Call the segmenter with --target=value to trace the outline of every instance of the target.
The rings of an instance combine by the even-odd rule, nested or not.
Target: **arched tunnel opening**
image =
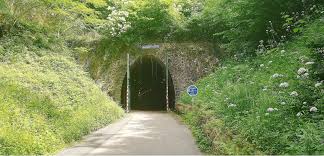
[[[166,68],[163,62],[159,59],[151,55],[146,55],[137,59],[130,67],[130,110],[142,110],[159,111],[167,109],[166,96]],[[168,82],[168,95],[169,107],[171,110],[175,108],[175,94],[174,87],[171,75],[169,71]],[[127,72],[123,81],[121,92],[121,106],[126,110],[127,90]]]

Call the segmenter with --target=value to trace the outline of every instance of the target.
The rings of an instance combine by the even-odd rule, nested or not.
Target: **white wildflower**
[[[260,67],[264,67],[265,65],[264,64],[260,64]]]
[[[301,76],[301,77],[305,79],[309,77],[309,73],[306,73]]]
[[[308,104],[306,103],[308,102],[303,102],[304,105]]]
[[[310,112],[317,112],[318,109],[315,107],[311,107],[310,110]]]
[[[303,68],[301,68],[297,71],[298,75],[302,75],[306,73],[307,73],[307,69],[306,69],[302,67]]]
[[[272,78],[276,78],[283,77],[283,75],[281,74],[275,73],[275,74],[270,77]]]
[[[268,87],[269,86],[264,86],[262,90],[265,91],[267,91]]]
[[[315,62],[306,62],[305,65],[311,65],[315,64]]]
[[[300,112],[299,112],[295,115],[298,117],[302,116],[303,114]]]
[[[282,102],[279,104],[284,105],[286,104],[286,102]]]
[[[295,91],[294,91],[290,93],[290,96],[295,96],[296,98],[299,94]]]
[[[279,87],[281,88],[285,88],[289,87],[289,84],[286,82],[284,82],[280,84]]]
[[[267,109],[267,112],[271,112],[275,111],[275,109],[270,107],[270,108]]]
[[[306,56],[302,56],[298,58],[302,61],[300,62],[305,62],[308,58]]]
[[[236,107],[237,105],[230,103],[232,104],[228,105],[229,109],[231,107]]]
[[[315,84],[316,89],[317,88],[321,86],[322,84],[322,82],[319,82]]]
[[[126,21],[125,17],[120,17],[120,20],[124,22],[125,21]]]

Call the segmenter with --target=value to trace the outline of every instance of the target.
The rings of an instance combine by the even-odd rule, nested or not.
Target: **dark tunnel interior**
[[[166,110],[166,68],[163,62],[157,58],[148,54],[137,59],[130,67],[130,110],[144,110],[157,111]],[[175,94],[174,87],[172,79],[170,72],[168,80],[169,82],[168,88],[169,100],[169,108],[172,110],[175,106]],[[122,84],[121,95],[121,104],[124,109],[126,109],[127,84],[127,75],[126,73]]]

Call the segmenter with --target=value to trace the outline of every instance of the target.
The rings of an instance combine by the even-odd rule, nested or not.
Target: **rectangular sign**
[[[160,45],[142,45],[142,47],[140,48],[145,49],[156,49],[160,48]]]

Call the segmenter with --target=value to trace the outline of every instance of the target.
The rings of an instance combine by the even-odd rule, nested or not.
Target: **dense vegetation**
[[[215,154],[324,154],[323,137],[324,120],[323,105],[324,55],[323,57],[324,37],[323,6],[319,1],[254,1],[223,1],[208,1],[201,14],[191,21],[200,23],[193,26],[193,30],[199,28],[202,32],[194,31],[199,38],[204,38],[221,43],[230,57],[223,58],[221,67],[209,76],[197,82],[201,94],[193,100],[184,93],[179,102],[192,105],[192,109],[183,113],[184,120],[191,126],[201,148],[205,152]]]
[[[324,35],[317,32],[324,32],[324,24],[319,20],[308,26],[303,35],[286,44],[282,48],[274,49],[256,58],[250,59],[240,62],[233,60],[223,62],[221,67],[214,73],[198,82],[197,85],[200,90],[200,95],[194,99],[194,103],[191,103],[191,98],[185,95],[180,99],[182,103],[192,104],[193,108],[192,111],[185,112],[184,117],[188,124],[192,126],[195,134],[198,138],[200,146],[207,152],[217,154],[323,154],[324,150],[323,143],[323,132],[324,124],[323,101],[324,103],[323,90],[323,77],[319,77],[319,70],[323,70],[323,49],[317,49],[313,47],[315,43],[323,44]]]
[[[99,67],[106,67],[123,53],[127,52],[131,53],[135,51],[136,47],[141,44],[156,42],[210,42],[226,50],[226,55],[231,56],[236,55],[239,57],[255,56],[256,49],[262,39],[265,46],[273,44],[274,40],[278,44],[287,40],[292,36],[298,34],[302,31],[300,27],[304,26],[307,22],[322,15],[321,10],[323,1],[319,0],[290,0],[286,1],[278,0],[245,0],[243,1],[231,0],[137,0],[127,1],[117,0],[108,7],[111,12],[108,16],[110,27],[106,29],[105,39],[102,40],[91,57],[92,74],[95,78]],[[273,33],[273,29],[278,31]],[[271,48],[270,46],[265,48]]]
[[[323,92],[323,32],[323,0],[139,0],[0,0],[0,140],[0,154],[37,154],[52,153],[85,134],[108,123],[122,115],[122,111],[94,84],[90,77],[97,79],[100,73],[106,72],[108,66],[125,52],[133,52],[139,44],[155,42],[182,42],[189,41],[208,42],[223,48],[222,67],[197,83],[203,93],[194,100],[192,111],[184,112],[184,117],[196,135],[200,146],[204,151],[215,154],[249,154],[253,153],[280,154],[323,154]],[[184,95],[180,102],[191,104],[190,98]],[[83,71],[83,64],[89,73]]]
[[[89,44],[97,39],[94,28],[102,22],[96,19],[95,9],[88,8],[83,3],[70,1],[5,0],[0,0],[0,122],[0,155],[23,154],[49,154],[54,153],[92,131],[108,124],[122,116],[124,112],[111,99],[106,96],[77,62],[75,58],[79,58],[86,49],[78,46]],[[92,1],[91,6],[101,6],[99,1]],[[81,16],[85,13],[89,16]]]
[[[236,54],[242,56],[246,56],[254,55],[255,49],[258,45],[260,40],[264,40],[266,42],[276,37],[277,40],[289,38],[289,36],[300,32],[299,27],[304,25],[306,21],[317,17],[321,14],[320,11],[322,1],[318,0],[288,0],[284,1],[280,0],[243,0],[239,1],[235,0],[206,0],[204,1],[200,1],[200,9],[199,13],[189,14],[188,19],[185,23],[186,27],[184,33],[188,35],[189,38],[197,40],[205,40],[220,44],[220,46],[226,49],[227,54]],[[187,7],[181,7],[181,12],[187,12],[188,4],[193,9],[196,3],[190,3],[190,1],[183,1],[181,6],[187,6]],[[271,29],[278,30],[274,34]]]

